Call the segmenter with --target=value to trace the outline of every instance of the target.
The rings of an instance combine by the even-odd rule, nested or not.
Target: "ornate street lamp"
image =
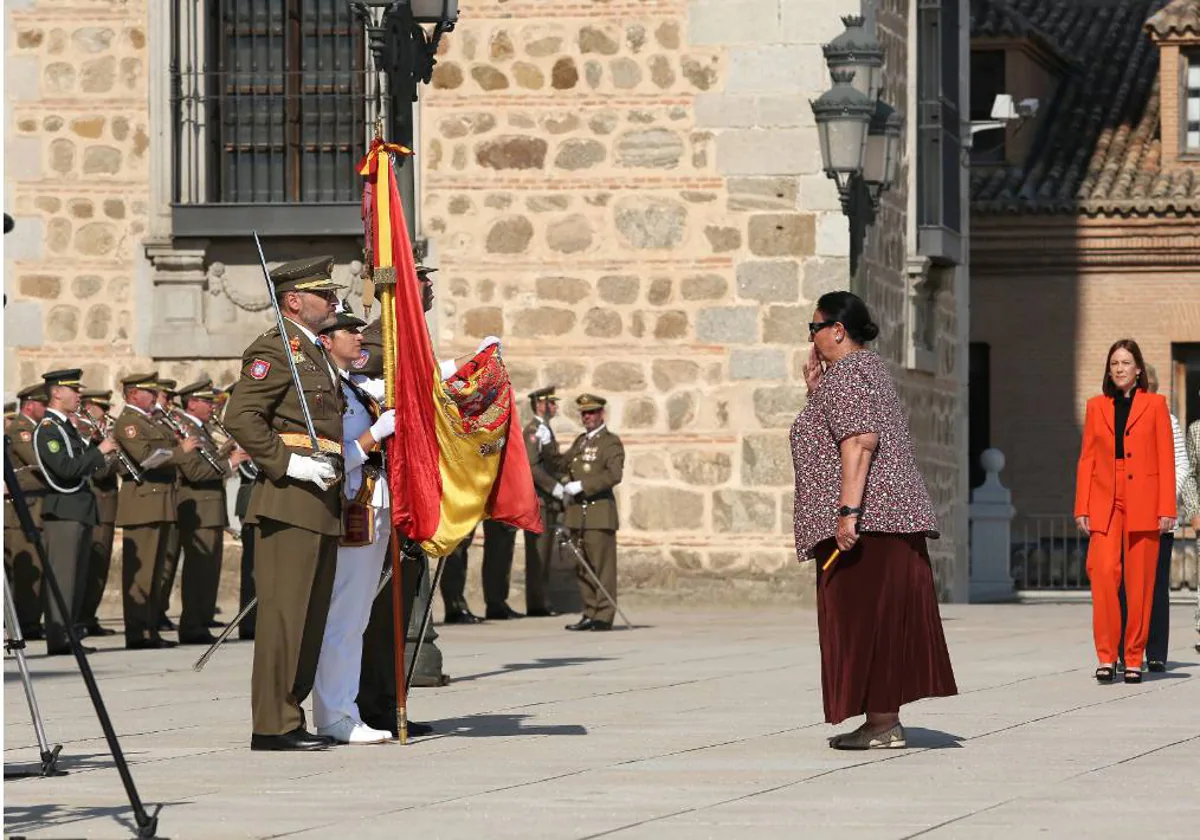
[[[835,85],[810,104],[817,124],[819,142],[825,174],[836,182],[845,210],[853,181],[863,173],[864,154],[870,123],[876,108],[875,102],[852,85],[854,72],[835,69],[831,74]]]
[[[876,101],[873,115],[870,122],[863,159],[862,177],[866,184],[873,203],[877,205],[882,193],[888,190],[896,183],[901,149],[903,120],[890,105],[881,99]]]
[[[882,87],[882,71],[884,63],[884,53],[878,42],[865,27],[865,18],[861,16],[845,16],[841,18],[846,30],[822,48],[829,71],[847,70],[854,73],[854,86],[869,99],[874,100],[878,97]]]

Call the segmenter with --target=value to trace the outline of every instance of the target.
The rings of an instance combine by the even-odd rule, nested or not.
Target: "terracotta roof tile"
[[[971,177],[972,210],[977,213],[1067,213],[1135,215],[1166,213],[1200,212],[1200,181],[1188,165],[1163,171],[1159,123],[1158,50],[1148,33],[1148,20],[1158,20],[1174,6],[1200,7],[1200,0],[1166,5],[1165,0],[1061,0],[1052,4],[1041,0],[978,0],[972,4],[972,37],[988,37],[1000,32],[1039,33],[1072,62],[1062,70],[1061,82],[1051,100],[1043,104],[1031,150],[1023,166],[973,169]]]
[[[1151,17],[1146,24],[1147,30],[1160,37],[1188,34],[1200,34],[1200,0],[1173,0]]]

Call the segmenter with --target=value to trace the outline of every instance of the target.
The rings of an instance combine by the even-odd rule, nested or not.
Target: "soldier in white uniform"
[[[321,331],[319,339],[341,372],[346,405],[343,421],[345,472],[343,499],[343,534],[339,547],[333,590],[313,690],[313,712],[318,734],[351,745],[381,743],[391,739],[390,732],[374,729],[362,721],[356,702],[359,686],[364,633],[384,565],[391,531],[389,500],[380,444],[394,432],[394,411],[380,412],[377,394],[382,395],[382,380],[370,380],[352,372],[361,355],[362,338],[359,331],[366,323],[346,310],[339,313],[334,323]]]

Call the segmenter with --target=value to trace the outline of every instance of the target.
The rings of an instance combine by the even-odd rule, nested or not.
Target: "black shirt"
[[[1125,449],[1124,440],[1126,428],[1136,389],[1127,396],[1118,394],[1113,397],[1114,407],[1115,453],[1116,460],[1123,460],[1125,456]]]

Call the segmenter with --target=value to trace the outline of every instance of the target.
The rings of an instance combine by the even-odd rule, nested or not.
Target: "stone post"
[[[1015,593],[1010,569],[1011,557],[1011,525],[1015,512],[1011,502],[1011,492],[1000,483],[999,476],[1005,465],[1005,457],[1001,451],[991,448],[981,453],[980,462],[986,473],[985,481],[972,492],[969,514],[970,522],[970,585],[969,598],[971,602],[990,602],[1014,599]]]

